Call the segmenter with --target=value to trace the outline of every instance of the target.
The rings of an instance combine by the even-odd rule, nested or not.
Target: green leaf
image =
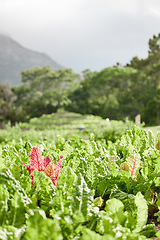
[[[25,216],[25,208],[24,204],[21,199],[21,196],[17,193],[15,192],[14,196],[10,201],[9,207],[9,211],[7,213],[7,218],[8,218],[7,220],[9,221],[10,225],[14,226],[18,228],[25,224],[26,217]]]
[[[141,161],[140,163],[141,156],[138,154],[134,154],[130,156],[126,159],[126,162],[123,162],[120,167],[120,170],[123,170],[129,172],[131,177],[132,177],[132,179],[136,180],[138,172],[140,168],[140,165]]]
[[[137,208],[136,215],[137,213],[136,222],[137,220],[136,226],[134,230],[134,232],[138,233],[139,232],[140,232],[145,225],[146,225],[148,216],[148,208],[146,200],[145,200],[143,195],[139,192],[136,195],[135,199],[135,203]]]
[[[159,230],[156,234],[157,238],[160,239],[160,232]]]
[[[124,212],[124,204],[119,200],[115,198],[111,199],[110,199],[106,201],[105,211],[106,211],[107,216],[111,217],[113,219],[114,223],[118,224],[119,222],[122,226],[123,225],[126,219],[126,215],[125,217],[123,210]]]
[[[25,191],[21,186],[19,181],[14,178],[10,170],[9,169],[4,173],[6,173],[6,177],[7,176],[11,179],[10,184],[13,189],[18,192],[21,197],[22,202],[27,205],[27,204],[31,203],[31,199],[29,197],[26,193]]]
[[[89,181],[89,183],[91,183],[90,186],[91,184],[90,188],[93,188],[94,186],[94,189],[97,183],[97,170],[95,165],[94,162],[92,162],[88,164],[88,168],[86,173],[86,177]]]
[[[124,205],[124,209],[128,211],[133,211],[135,203],[135,195],[126,193],[126,192],[121,191],[118,187],[116,188],[114,188],[110,196],[110,198],[115,198],[121,201]]]
[[[100,233],[101,235],[105,234],[109,234],[114,235],[113,229],[115,224],[114,225],[113,219],[109,216],[108,215],[105,211],[100,211],[99,213],[100,219],[98,219],[96,228],[96,232]]]
[[[4,170],[0,172],[0,184],[6,183],[10,180],[12,179],[6,174],[5,170]]]
[[[6,185],[0,185],[0,210],[1,208],[0,213],[0,225],[3,226],[6,222],[6,217],[8,210],[8,205],[9,193],[7,189]]]
[[[20,229],[13,227],[15,226],[9,226],[5,225],[2,227],[0,227],[0,239],[3,240],[20,240],[25,230],[25,226],[21,227],[23,228],[18,228]]]
[[[27,211],[30,215],[26,222],[27,227],[26,230],[24,237],[25,240],[35,239],[36,240],[40,239],[41,240],[47,239],[54,240],[62,240],[62,236],[60,232],[60,228],[58,222],[55,220],[46,218],[45,212],[43,210],[37,209],[31,209]]]
[[[146,224],[148,225],[144,226],[140,232],[140,234],[146,236],[148,238],[154,237],[156,232],[153,224]]]
[[[124,206],[122,202],[120,200],[113,198],[114,199],[110,199],[106,201],[105,211],[106,211],[108,215],[116,213],[120,212],[118,211],[122,212],[124,208]]]
[[[111,235],[108,234],[104,236],[102,236],[98,234],[93,231],[92,231],[89,229],[84,229],[83,232],[82,237],[81,235],[80,240],[114,240],[115,238]]]
[[[73,200],[72,207],[74,211],[77,211],[82,212],[82,213],[84,217],[88,217],[88,215],[91,209],[91,204],[93,201],[93,191],[90,190],[87,185],[84,179],[80,173],[78,176],[77,182],[74,187],[73,196],[74,202]]]

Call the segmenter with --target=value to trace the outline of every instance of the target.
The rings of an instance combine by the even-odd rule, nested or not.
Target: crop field
[[[21,123],[11,128],[8,124],[5,129],[0,131],[0,240],[28,240],[32,239],[37,240],[103,240],[122,239],[129,240],[160,239],[160,147],[160,134],[153,134],[142,127],[133,125],[135,124],[127,120],[124,122],[120,121],[104,120],[99,117],[83,116],[76,114],[59,114],[55,115],[44,115],[40,118],[31,119],[29,123]]]
[[[149,126],[151,127],[146,127],[144,128],[148,131],[149,130],[153,133],[154,137],[156,137],[158,132],[160,132],[160,126]]]

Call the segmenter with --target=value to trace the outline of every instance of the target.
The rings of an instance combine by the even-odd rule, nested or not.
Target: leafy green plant
[[[147,223],[148,218],[155,215],[155,208],[159,219],[160,175],[160,152],[156,149],[154,140],[151,135],[142,129],[135,126],[114,142],[108,142],[104,139],[98,139],[92,132],[87,139],[85,133],[83,138],[79,136],[68,135],[67,138],[63,136],[53,136],[48,130],[41,132],[37,132],[36,137],[31,135],[36,132],[33,130],[22,134],[22,138],[18,140],[18,129],[12,129],[12,134],[16,141],[7,140],[6,144],[1,143],[0,160],[0,206],[1,210],[0,215],[0,239],[7,239],[64,239],[68,240],[75,239],[134,239],[145,239],[155,236],[154,226]],[[34,175],[34,185],[31,184],[29,173]],[[63,155],[63,161],[59,160],[60,165],[56,168],[58,158]],[[57,182],[52,177],[58,176],[57,188],[52,184]],[[56,174],[56,169],[59,171],[61,168],[60,174]],[[50,158],[41,156],[52,156]],[[22,162],[26,163],[24,168]]]
[[[140,158],[141,158],[139,154],[134,154],[130,156],[126,159],[126,162],[121,163],[120,168],[120,170],[123,170],[129,172],[131,177],[132,177],[132,179],[136,180],[138,172],[140,168]]]
[[[31,177],[32,183],[33,186],[33,177],[34,179],[33,172],[33,171],[37,169],[39,171],[44,171],[47,176],[51,179],[55,187],[57,187],[57,182],[58,178],[62,165],[61,158],[62,160],[63,156],[60,156],[57,166],[54,165],[54,163],[52,163],[50,158],[49,156],[45,157],[42,160],[41,154],[41,150],[35,147],[33,148],[32,149],[30,153],[31,159],[31,161],[30,159],[31,164],[30,166],[25,164],[23,161],[22,164],[24,164],[27,170],[28,170]]]

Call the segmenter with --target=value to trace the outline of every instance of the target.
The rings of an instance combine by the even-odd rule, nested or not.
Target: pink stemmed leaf
[[[62,163],[61,158],[62,160],[63,156],[60,156],[59,160],[56,166],[55,167],[54,163],[50,162],[47,166],[44,171],[49,178],[50,176],[50,178],[52,181],[55,187],[57,187],[57,182],[60,171],[61,171]]]
[[[32,186],[33,184],[34,186],[33,179],[34,181],[33,171],[36,170],[40,171],[44,171],[46,174],[52,181],[55,187],[56,187],[58,176],[60,172],[62,165],[61,158],[64,156],[60,156],[59,162],[58,163],[56,167],[55,167],[54,163],[52,163],[50,158],[49,156],[45,157],[42,160],[41,151],[39,148],[33,147],[30,153],[30,165],[26,165],[23,161],[22,164],[24,164],[27,170],[28,170],[31,177]]]
[[[141,160],[140,162],[141,156],[138,154],[134,154],[130,156],[126,159],[126,162],[122,163],[120,167],[120,170],[123,170],[129,172],[133,180],[136,180],[138,173],[138,172],[140,168]]]
[[[24,164],[27,170],[28,170],[31,177],[32,183],[32,185],[34,185],[33,183],[34,175],[33,177],[33,172],[36,168],[39,171],[44,171],[43,160],[42,161],[41,150],[39,148],[33,147],[30,153],[30,166],[25,164],[23,161],[22,164]]]
[[[43,158],[43,161],[44,171],[47,166],[51,161],[50,157],[48,156]]]
[[[30,161],[30,163],[33,168],[38,170],[39,171],[44,171],[45,167],[44,166],[44,161],[42,160],[41,151],[39,148],[33,147],[30,153],[30,158],[31,156]]]
[[[140,168],[141,160],[140,162],[141,156],[138,154],[135,154],[131,155],[131,156],[127,158],[127,162],[129,169],[129,173],[130,171],[131,176],[135,181],[137,176],[137,175]]]

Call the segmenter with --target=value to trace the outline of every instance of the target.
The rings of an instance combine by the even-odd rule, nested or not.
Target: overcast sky
[[[73,68],[75,72],[80,72],[88,68],[94,71],[98,71],[104,68],[115,65],[118,61],[123,65],[130,61],[135,56],[142,58],[147,57],[148,51],[148,40],[154,35],[160,33],[160,0],[0,0],[0,32],[7,34],[24,46],[30,49],[46,53],[55,61],[67,68]]]

